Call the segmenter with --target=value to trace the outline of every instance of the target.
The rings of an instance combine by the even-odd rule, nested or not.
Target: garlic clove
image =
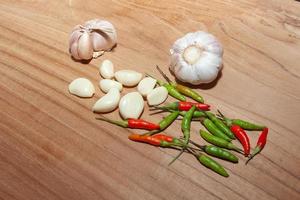
[[[123,88],[122,84],[116,81],[109,79],[103,79],[99,81],[99,86],[101,90],[105,93],[106,93],[112,88],[116,88],[121,92]]]
[[[166,100],[168,96],[168,92],[166,88],[162,86],[160,87],[158,87],[151,91],[147,96],[147,101],[149,106],[151,106],[158,105],[162,103]]]
[[[98,112],[102,113],[106,112],[110,112],[117,108],[120,100],[120,93],[118,89],[116,88],[111,88],[108,93],[99,99],[94,105],[92,109],[93,112]]]
[[[91,30],[93,34],[93,38],[94,50],[96,51],[105,50],[109,50],[116,44],[117,36],[116,30],[114,26],[109,22],[105,20],[95,19],[93,20],[88,21],[83,25],[86,27]]]
[[[91,35],[92,42],[94,51],[97,51],[108,50],[112,47],[112,43],[110,39],[108,38],[106,38],[102,35],[96,32],[92,32]]]
[[[197,44],[204,48],[205,48],[205,50],[210,52],[213,53],[217,54],[221,56],[223,55],[223,48],[221,44],[216,38],[216,37],[211,34],[201,31],[197,31],[199,32],[195,32],[193,36],[194,37]]]
[[[85,78],[78,78],[74,80],[69,84],[69,92],[74,95],[81,97],[92,97],[95,92],[95,90],[94,86],[91,82],[91,81]]]
[[[112,62],[110,60],[106,59],[107,60],[104,60],[99,68],[100,73],[102,77],[106,79],[110,79],[114,77],[114,66]]]
[[[82,34],[82,30],[80,29],[73,31],[70,36],[69,45],[70,47],[75,41],[76,43]]]
[[[131,70],[120,70],[115,73],[115,77],[117,81],[121,83],[125,86],[127,86],[131,87],[137,85],[139,83],[143,76],[141,73]]]
[[[138,119],[139,117],[142,113],[144,108],[144,104],[143,97],[137,92],[132,92],[127,94],[122,97],[119,103],[119,110],[121,115],[123,119],[133,118],[134,119]]]
[[[82,59],[79,57],[78,50],[78,44],[79,43],[75,42],[71,45],[70,50],[70,52],[73,58],[77,60],[78,60]]]
[[[212,81],[217,77],[218,73],[218,72],[222,67],[222,58],[218,56],[215,54],[208,52],[204,52],[203,55],[203,59],[199,60],[199,61],[197,64],[197,69],[196,67],[197,75],[197,80],[201,79],[201,83],[208,83]],[[195,82],[197,84],[198,84],[196,80]],[[211,67],[206,67],[209,66]]]
[[[154,79],[150,77],[146,77],[140,81],[137,87],[138,92],[143,96],[146,97],[154,88],[156,84],[157,80]]]
[[[78,40],[78,54],[81,59],[88,60],[92,58],[93,54],[92,42],[89,33],[86,31],[84,31]]]

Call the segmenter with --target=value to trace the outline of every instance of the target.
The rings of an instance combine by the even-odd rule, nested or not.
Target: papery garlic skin
[[[170,69],[174,74],[180,81],[187,82],[196,85],[203,83],[208,83],[213,81],[217,76],[219,71],[222,67],[222,62],[223,50],[222,46],[216,38],[211,34],[201,31],[197,31],[199,32],[189,33],[175,42],[170,50],[171,56],[171,60]]]

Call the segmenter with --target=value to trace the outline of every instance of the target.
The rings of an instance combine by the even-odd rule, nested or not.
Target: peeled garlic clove
[[[203,83],[208,83],[213,81],[217,77],[218,73],[222,67],[222,62],[223,50],[222,46],[215,37],[211,34],[201,31],[197,31],[199,32],[189,33],[179,39],[174,43],[170,51],[171,55],[171,62],[170,69],[175,75],[181,81],[190,83],[195,85]]]
[[[93,54],[92,42],[89,33],[86,31],[84,31],[78,40],[78,54],[81,59],[88,60],[92,58]]]
[[[69,91],[70,93],[80,97],[92,97],[95,92],[95,89],[93,85],[90,80],[89,80],[85,78],[78,78],[74,80],[69,84]]]
[[[116,88],[121,92],[123,88],[122,84],[116,81],[109,79],[102,79],[101,81],[100,79],[99,85],[101,90],[105,93],[106,93],[112,88]]]
[[[107,60],[104,60],[99,68],[100,73],[102,77],[106,79],[110,79],[114,77],[114,67],[113,63],[109,60],[105,59]]]
[[[130,86],[128,87],[134,86],[138,84],[142,78],[143,75],[141,73],[131,70],[120,70],[115,73],[115,77],[117,81],[121,83],[125,86]]]
[[[127,94],[122,97],[119,103],[119,110],[122,117],[122,118],[126,119],[131,118],[138,119],[141,114],[142,113],[144,108],[144,104],[143,97],[137,92],[132,92]]]
[[[120,98],[120,93],[118,89],[116,88],[111,88],[108,93],[99,99],[94,105],[92,109],[93,112],[102,112],[100,113],[106,112],[110,112],[117,108]]]
[[[150,77],[146,77],[140,81],[137,87],[138,92],[143,96],[145,97],[146,96],[153,90],[156,84],[157,80],[154,79]]]
[[[147,96],[147,101],[149,106],[151,106],[158,105],[162,103],[166,100],[168,96],[168,92],[166,88],[161,86],[162,87],[158,87],[151,91]]]

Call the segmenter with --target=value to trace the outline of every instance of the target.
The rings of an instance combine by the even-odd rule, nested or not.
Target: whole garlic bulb
[[[103,20],[98,19],[94,19],[86,22],[82,25],[78,25],[74,27],[70,36],[69,45],[69,51],[73,58],[77,60],[88,60],[97,57],[101,55],[106,51],[110,51],[116,44],[117,37],[116,30],[110,22]]]
[[[219,71],[222,67],[222,62],[223,50],[222,46],[215,37],[211,34],[201,31],[189,33],[175,42],[170,50],[171,56],[171,62],[170,69],[175,75],[181,81],[190,83],[196,85],[203,83],[208,83],[214,80],[217,76]]]

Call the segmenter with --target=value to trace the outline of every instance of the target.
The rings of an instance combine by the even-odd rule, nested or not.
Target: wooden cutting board
[[[300,113],[300,3],[292,0],[218,0],[142,1],[76,0],[26,1],[0,0],[0,183],[0,199],[6,200],[17,199],[36,200],[71,199],[215,199],[300,199],[300,135],[299,131]],[[224,178],[204,167],[192,156],[185,154],[169,167],[168,164],[177,153],[175,150],[157,148],[143,144],[131,142],[127,138],[130,132],[142,132],[126,130],[94,119],[96,115],[91,112],[91,107],[102,94],[98,86],[95,97],[88,99],[83,99],[70,95],[67,90],[69,82],[78,77],[87,77],[97,86],[99,79],[98,67],[104,59],[112,60],[117,70],[128,69],[151,73],[162,78],[153,66],[158,65],[173,79],[167,68],[169,61],[169,48],[175,40],[185,34],[197,30],[206,30],[217,36],[224,46],[224,67],[218,80],[211,84],[195,88],[214,109],[221,109],[228,117],[244,119],[267,125],[270,129],[269,140],[263,152],[246,166],[244,157],[238,155],[241,161],[235,165],[224,161],[218,160],[230,174],[230,178]],[[116,26],[118,33],[118,45],[115,50],[87,64],[72,61],[68,52],[68,38],[72,27],[92,18],[100,18],[109,20]],[[197,133],[202,126],[198,122],[192,122],[192,138],[202,144],[206,144]],[[147,106],[142,118],[156,122],[167,114],[150,115]],[[165,132],[180,137],[180,122],[178,121]],[[260,132],[249,132],[253,148]],[[105,115],[110,118],[119,119],[118,111]],[[132,88],[123,90],[122,94],[136,89]],[[170,96],[168,102],[175,101]]]

